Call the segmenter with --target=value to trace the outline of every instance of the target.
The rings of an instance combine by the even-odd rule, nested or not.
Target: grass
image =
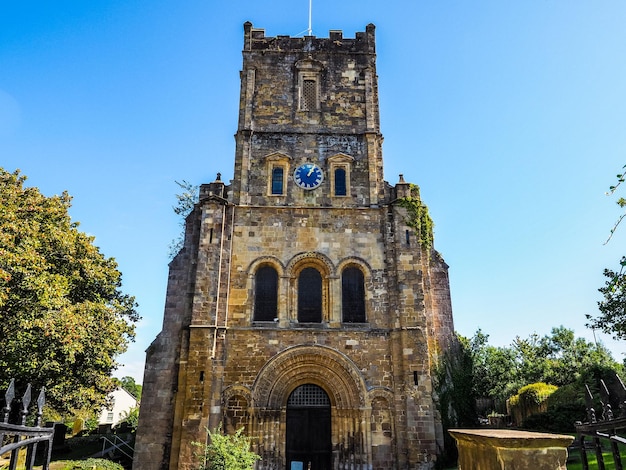
[[[581,470],[583,469],[580,451],[575,452],[570,454],[567,464],[567,470]],[[615,470],[616,468],[611,450],[602,452],[606,470]],[[594,469],[599,468],[594,449],[589,449],[586,454],[587,454],[588,463],[590,469]],[[626,464],[626,447],[620,445],[620,454],[622,462]],[[610,444],[607,443],[603,448],[610,448]]]

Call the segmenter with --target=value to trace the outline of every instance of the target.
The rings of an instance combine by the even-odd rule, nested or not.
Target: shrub
[[[510,414],[514,417],[516,423],[522,423],[528,417],[535,414],[547,411],[547,398],[556,391],[558,387],[541,382],[527,385],[519,389],[518,394],[509,399]]]
[[[576,433],[575,422],[584,420],[586,412],[585,405],[573,403],[568,405],[560,405],[554,408],[550,408],[545,412],[532,415],[526,418],[523,422],[522,427],[527,430],[539,431],[557,433]]]
[[[86,460],[70,461],[65,462],[65,466],[63,466],[61,470],[124,470],[124,467],[117,463],[104,459],[99,459],[91,458]]]
[[[261,458],[257,454],[250,450],[251,444],[251,438],[243,435],[243,428],[236,431],[234,435],[226,435],[221,433],[221,426],[214,431],[207,430],[209,435],[209,444],[195,442],[191,443],[199,449],[196,455],[200,461],[198,470],[250,470],[254,468],[254,463]]]
[[[125,429],[129,431],[136,431],[138,425],[139,413],[139,407],[134,407],[124,414],[122,421],[117,424],[117,428],[121,429]]]

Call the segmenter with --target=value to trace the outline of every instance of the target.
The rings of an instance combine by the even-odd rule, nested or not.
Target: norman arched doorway
[[[256,450],[264,459],[258,463],[258,468],[264,470],[284,469],[289,470],[300,468],[298,462],[302,462],[302,470],[308,470],[308,464],[304,465],[307,448],[300,445],[293,433],[302,434],[304,426],[302,420],[298,425],[298,415],[323,417],[325,408],[329,416],[328,420],[318,419],[320,426],[323,422],[323,432],[311,431],[325,438],[314,450],[319,450],[324,457],[318,467],[311,465],[311,470],[338,468],[372,468],[366,443],[370,442],[367,424],[370,416],[364,414],[367,407],[367,388],[361,372],[345,355],[331,348],[321,345],[300,345],[288,348],[271,358],[259,372],[252,388],[250,402],[253,408],[251,418],[251,433],[255,438]],[[310,408],[310,412],[297,412]]]
[[[331,470],[332,447],[331,438],[331,405],[329,397],[321,387],[313,384],[299,385],[290,395],[287,404],[286,453],[288,470]]]

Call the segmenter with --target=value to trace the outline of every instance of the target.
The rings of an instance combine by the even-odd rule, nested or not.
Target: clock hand
[[[308,172],[306,176],[309,177],[310,177],[314,170],[314,169],[313,165]]]

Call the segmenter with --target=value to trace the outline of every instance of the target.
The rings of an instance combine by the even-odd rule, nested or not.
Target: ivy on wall
[[[428,252],[433,246],[434,237],[433,232],[434,224],[429,214],[428,207],[422,203],[419,192],[419,187],[414,184],[410,184],[410,191],[409,196],[404,197],[397,200],[399,206],[407,209],[407,216],[405,220],[408,226],[415,230],[421,247]]]

